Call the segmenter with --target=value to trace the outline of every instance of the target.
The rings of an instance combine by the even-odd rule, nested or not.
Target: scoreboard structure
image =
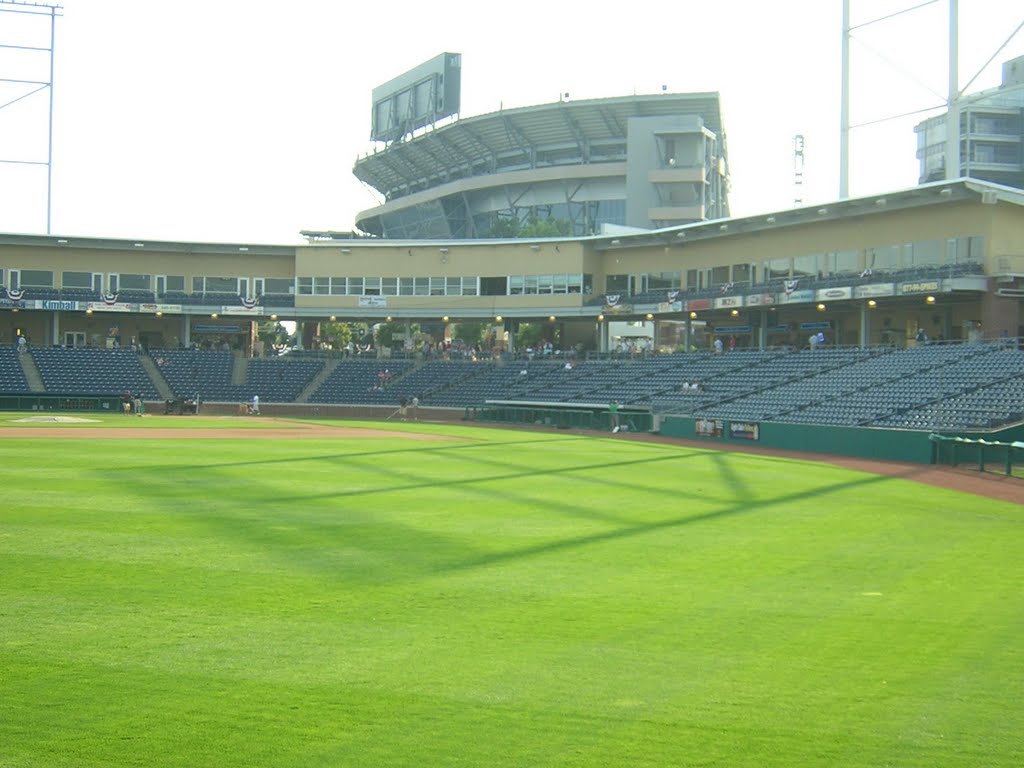
[[[372,90],[371,140],[391,143],[399,141],[419,128],[433,124],[441,119],[458,113],[460,108],[461,76],[461,53],[446,52],[439,55]]]

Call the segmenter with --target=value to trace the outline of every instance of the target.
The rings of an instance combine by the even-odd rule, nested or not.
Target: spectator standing
[[[722,354],[723,350],[723,343],[721,338],[715,338],[714,343],[714,349],[716,354]]]
[[[419,400],[418,396],[414,395],[411,399],[410,403],[411,407],[411,413],[413,420],[418,420],[418,414]]]
[[[620,430],[619,417],[618,411],[619,409],[619,405],[617,401],[612,401],[609,405],[609,418],[612,432],[617,434]]]

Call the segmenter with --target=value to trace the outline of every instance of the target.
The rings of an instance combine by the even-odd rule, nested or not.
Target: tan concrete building
[[[485,320],[515,336],[516,323],[536,322],[557,330],[562,345],[607,351],[613,344],[612,322],[649,323],[661,349],[710,345],[721,337],[745,347],[803,346],[811,333],[824,333],[829,342],[843,345],[908,344],[922,328],[932,340],[1023,335],[1020,308],[1024,287],[1024,191],[964,178],[868,197],[744,218],[729,218],[630,234],[535,240],[379,240],[362,238],[295,245],[217,244],[113,240],[67,236],[0,234],[0,344],[13,344],[20,332],[37,345],[106,345],[111,337],[135,338],[148,347],[189,345],[210,338],[250,352],[256,323],[274,318],[310,325],[330,319],[448,325],[463,320]]]

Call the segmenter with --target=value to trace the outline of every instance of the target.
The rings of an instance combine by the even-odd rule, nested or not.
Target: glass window
[[[363,295],[381,295],[381,277],[365,277],[364,280]]]
[[[200,276],[194,276],[192,280],[192,294],[202,294],[204,291],[204,278]]]
[[[582,292],[583,276],[579,274],[567,275],[567,292],[578,294]]]
[[[583,295],[591,295],[593,292],[593,274],[583,274]]]
[[[119,285],[121,290],[139,290],[146,291],[151,290],[151,276],[147,274],[131,274],[121,273],[119,276]]]
[[[899,268],[899,246],[882,246],[868,249],[866,256],[866,267],[873,270],[887,270],[891,271]]]
[[[476,277],[462,277],[462,295],[469,296],[473,296],[478,295],[478,286]]]
[[[430,280],[426,277],[416,277],[414,280],[414,295],[421,296],[426,296],[430,294]]]
[[[808,255],[798,256],[793,258],[793,277],[817,277],[818,273],[818,254],[810,254]]]
[[[343,277],[332,277],[330,280],[330,293],[333,295],[346,295],[347,291],[347,278]]]
[[[681,272],[660,272],[658,273],[649,273],[647,276],[647,290],[651,291],[672,289],[680,287]]]
[[[568,291],[568,277],[565,275],[554,275],[553,278],[552,289],[552,293],[557,294],[566,294]]]
[[[764,276],[766,281],[770,281],[771,279],[790,278],[790,259],[786,258],[780,259],[774,259],[764,262]]]
[[[862,271],[860,264],[859,251],[842,251],[825,254],[824,265],[823,269],[832,274],[841,274],[858,273]]]
[[[537,277],[538,283],[538,287],[537,294],[551,294],[553,289],[553,276],[549,275],[541,275]]]
[[[348,277],[347,295],[363,295],[364,286],[362,277]]]
[[[509,295],[521,295],[524,291],[524,276],[509,276]]]
[[[313,295],[329,295],[330,293],[331,282],[330,278],[321,276],[313,276]]]
[[[406,296],[414,295],[414,278],[408,277],[401,277],[399,280],[399,295]]]
[[[942,241],[919,241],[912,244],[912,266],[936,266],[942,263],[943,259],[942,253],[944,249]]]
[[[294,293],[294,280],[290,278],[265,278],[264,283],[264,292],[267,294],[283,294],[285,295]],[[168,289],[171,290],[171,278],[168,276]]]
[[[701,271],[697,269],[689,269],[686,273],[686,288],[691,291],[696,290],[700,290],[702,287],[700,279],[700,275]]]
[[[176,276],[168,275],[166,278],[166,290],[169,292],[179,292],[184,293],[185,289],[185,280],[184,276]],[[290,278],[288,281],[289,285],[293,285],[293,282]]]
[[[445,277],[430,277],[430,287],[429,294],[432,296],[445,296]]]
[[[536,275],[528,275],[524,277],[524,294],[533,295],[538,294],[538,279]]]
[[[629,275],[625,274],[606,275],[606,293],[627,293],[629,289]]]
[[[453,296],[462,295],[462,279],[459,277],[448,277],[446,280],[446,295]]]
[[[313,277],[300,277],[297,278],[299,296],[300,295],[312,295],[313,291]]]
[[[381,285],[381,294],[387,296],[394,296],[398,295],[398,278],[392,277],[388,278],[382,278]]]
[[[966,240],[967,249],[965,253],[958,249],[958,261],[974,263],[981,263],[984,256],[984,239],[980,236],[971,236],[960,240]]]
[[[80,288],[91,289],[92,285],[92,273],[86,272],[62,272],[62,288]]]
[[[205,293],[237,293],[238,289],[238,277],[213,277],[207,276],[205,279]]]
[[[740,284],[748,284],[753,282],[752,265],[748,264],[734,264],[732,268],[732,282]]]
[[[730,274],[730,267],[726,265],[711,268],[711,286],[719,286],[730,282],[729,278]]]
[[[20,274],[21,276],[20,283],[21,287],[42,287],[53,288],[53,272],[44,270],[27,270],[23,269]]]

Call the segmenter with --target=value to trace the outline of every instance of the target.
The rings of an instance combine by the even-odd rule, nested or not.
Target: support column
[[[770,313],[766,310],[762,309],[760,312],[760,326],[758,332],[758,348],[762,351],[766,349],[768,345],[767,342],[768,333],[767,331]]]
[[[870,345],[870,310],[866,302],[861,306],[860,317],[859,342],[859,347],[863,349]]]
[[[183,315],[181,321],[182,328],[181,333],[181,341],[183,348],[190,349],[192,344],[191,339],[191,324],[189,315]]]
[[[59,346],[61,342],[60,339],[60,312],[55,310],[52,314],[52,324],[51,345],[55,346]]]

